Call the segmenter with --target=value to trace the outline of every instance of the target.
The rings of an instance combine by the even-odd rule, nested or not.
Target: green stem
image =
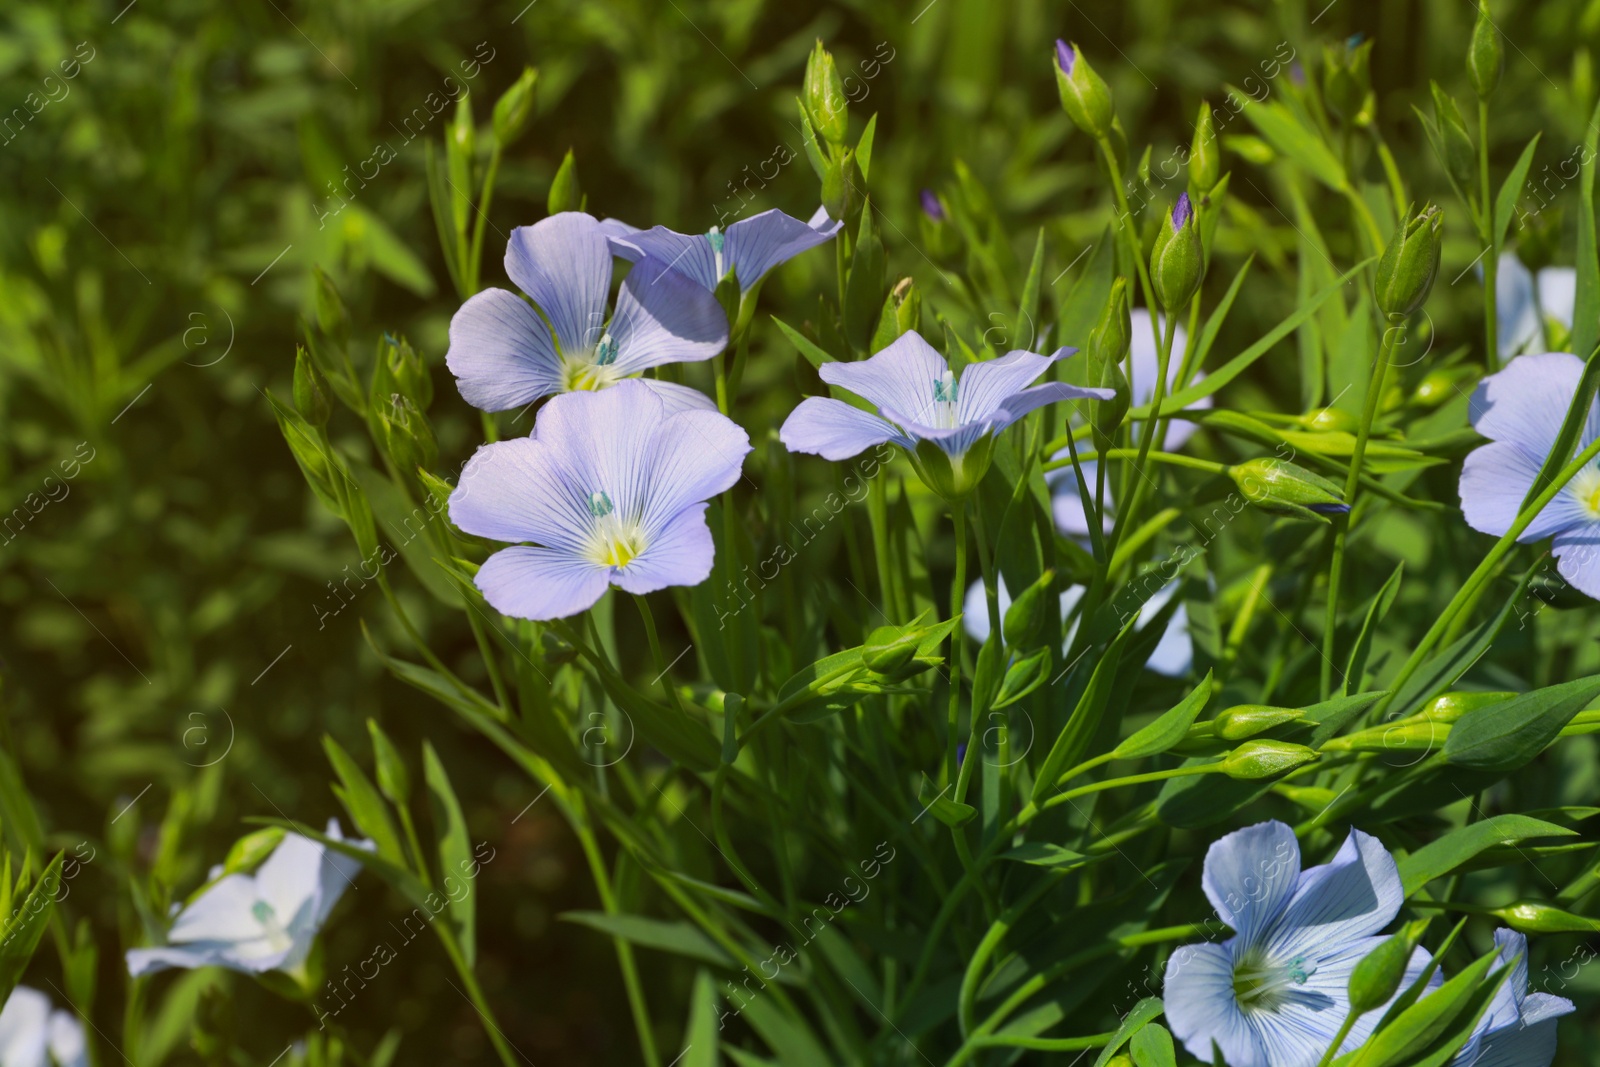
[[[1176,326],[1176,315],[1169,312],[1165,317],[1165,330],[1158,329],[1158,363],[1156,380],[1150,404],[1150,413],[1141,428],[1138,457],[1134,462],[1134,488],[1125,506],[1119,509],[1108,545],[1108,552],[1114,556],[1121,536],[1128,523],[1133,521],[1149,491],[1150,480],[1141,474],[1150,455],[1160,421],[1161,403],[1165,396],[1172,347]],[[1153,321],[1160,319],[1153,315]]]
[[[497,138],[492,148],[474,228],[469,255],[465,268],[468,281],[469,295],[477,293],[481,266],[481,256],[488,213],[491,203],[501,157],[501,147]]]
[[[632,945],[621,936],[613,936],[613,940],[641,1050],[641,1054],[646,1067],[661,1067],[644,993],[639,977]],[[583,821],[583,814],[580,810],[573,821],[573,827],[591,870],[591,875],[601,902],[602,908],[608,916],[620,913],[595,836]]]
[[[1488,106],[1485,100],[1479,99],[1479,125],[1480,233],[1488,249],[1484,264],[1484,285],[1486,364],[1491,373],[1500,369],[1496,297],[1498,262],[1498,253],[1494,215],[1494,195],[1490,185],[1488,153]]]
[[[518,1067],[520,1061],[504,1036],[478,983],[471,967],[467,962],[453,934],[445,924],[436,924],[436,929],[446,953],[466,986],[466,994],[484,1021],[486,1032],[501,1062],[508,1067]]]
[[[1351,1031],[1360,1014],[1352,1009],[1347,1014],[1345,1019],[1333,1040],[1319,1061],[1317,1067],[1328,1067]]]
[[[685,713],[679,694],[667,676],[669,667],[664,658],[652,612],[645,596],[636,594],[634,598],[639,610],[646,631],[647,639],[658,674],[657,679],[675,710],[681,714]]]
[[[961,688],[960,683],[964,630],[958,625],[952,629],[949,639],[949,695],[946,742],[947,781],[954,784],[959,776],[957,753]],[[962,611],[966,581],[967,554],[965,504],[957,504],[952,510],[955,538],[955,566],[951,597],[950,619],[956,618]]]
[[[1404,330],[1404,325],[1387,327],[1382,335],[1378,356],[1372,368],[1363,409],[1344,489],[1344,502],[1353,508],[1360,483],[1361,469],[1382,394],[1386,375],[1394,345],[1393,337],[1396,330]],[[1333,519],[1333,535],[1320,670],[1320,688],[1323,699],[1328,699],[1331,694],[1337,639],[1340,591],[1345,553],[1352,513],[1348,512]]]
[[[1138,450],[1130,448],[1111,448],[1102,453],[1090,453],[1082,457],[1082,462],[1098,461],[1109,458],[1120,459],[1137,458],[1141,460],[1153,460],[1177,466],[1200,470],[1215,474],[1225,474],[1229,468],[1226,464],[1185,455],[1153,450],[1142,455]],[[1042,467],[1043,471],[1050,472],[1070,465],[1070,460],[1064,461],[1056,460],[1045,463]]]

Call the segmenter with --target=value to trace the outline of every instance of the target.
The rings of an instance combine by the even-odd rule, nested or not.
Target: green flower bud
[[[1102,451],[1112,447],[1114,437],[1131,404],[1130,387],[1121,366],[1128,352],[1131,341],[1131,323],[1127,281],[1119,276],[1114,280],[1110,296],[1089,336],[1087,360],[1088,386],[1113,389],[1115,397],[1096,405],[1090,416],[1097,450]]]
[[[808,59],[803,83],[802,98],[806,111],[817,134],[834,146],[843,146],[848,126],[848,100],[833,58],[824,48],[820,37]],[[835,213],[834,218],[844,217]]]
[[[1434,116],[1441,143],[1436,146],[1448,175],[1459,191],[1471,198],[1477,195],[1477,153],[1473,139],[1466,127],[1465,121],[1456,102],[1435,83],[1431,83],[1434,105]]]
[[[281,843],[287,832],[278,826],[255,831],[237,840],[226,855],[223,865],[224,874],[247,873],[259,866]]]
[[[1535,272],[1553,264],[1560,248],[1562,216],[1560,206],[1553,205],[1522,217],[1522,225],[1517,238],[1517,256],[1529,270]]]
[[[952,457],[931,440],[919,440],[910,459],[920,478],[929,489],[947,501],[953,503],[963,500],[977,486],[989,468],[994,440],[993,435],[985,435],[968,448],[964,454]]]
[[[872,631],[868,636],[862,648],[863,661],[870,671],[881,674],[894,674],[909,664],[915,655],[922,637],[919,631],[908,631],[904,628],[891,626],[881,626]]]
[[[1196,192],[1203,196],[1210,193],[1221,178],[1221,146],[1216,134],[1210,104],[1202,102],[1197,121],[1189,159],[1189,180]]]
[[[942,198],[931,189],[923,189],[919,195],[922,211],[919,217],[919,226],[924,248],[934,260],[943,260],[954,256],[960,249],[960,235],[958,229],[949,223],[949,212]]]
[[[1392,237],[1377,266],[1374,287],[1376,301],[1391,323],[1410,315],[1425,302],[1437,276],[1442,238],[1442,214],[1436,206],[1429,204],[1410,218]]]
[[[1083,131],[1098,141],[1103,141],[1112,135],[1113,111],[1111,96],[1108,86],[1092,69],[1085,57],[1075,46],[1059,38],[1056,43],[1056,78],[1061,104],[1071,120]]]
[[[1012,648],[1031,648],[1040,644],[1054,612],[1059,617],[1059,598],[1054,589],[1055,572],[1047,569],[1040,577],[1012,602],[1004,617],[1002,631],[1006,645]]]
[[[1297,421],[1303,427],[1314,432],[1342,432],[1354,434],[1358,428],[1358,421],[1352,414],[1337,408],[1322,407],[1298,417]]]
[[[547,212],[552,215],[564,212],[581,210],[583,197],[576,169],[574,152],[569,148],[552,181],[547,199]]]
[[[430,468],[437,461],[437,446],[431,427],[424,416],[403,395],[395,394],[386,410],[380,412],[379,419],[385,451],[395,466],[403,475],[414,476],[418,468]]]
[[[1270,513],[1317,522],[1328,523],[1328,516],[1348,513],[1349,507],[1343,500],[1341,489],[1331,481],[1293,463],[1272,458],[1261,458],[1228,468],[1229,474],[1249,502]]]
[[[1239,705],[1225,710],[1217,715],[1213,724],[1213,736],[1230,741],[1243,740],[1277,726],[1300,719],[1304,715],[1301,709],[1254,705]]]
[[[1481,100],[1486,100],[1492,95],[1499,83],[1504,65],[1504,52],[1499,33],[1490,19],[1487,0],[1480,0],[1479,12],[1467,55],[1467,66],[1469,75],[1475,90]]]
[[[397,341],[386,334],[379,346],[383,353],[388,374],[398,391],[420,410],[426,410],[431,404],[433,389],[431,374],[424,360],[403,337]]]
[[[1494,692],[1456,692],[1442,694],[1432,700],[1414,717],[1438,723],[1452,723],[1470,711],[1500,703],[1517,695],[1511,692],[1498,691]]]
[[[349,321],[345,305],[334,283],[320,267],[314,267],[313,271],[315,283],[315,307],[318,326],[323,333],[342,346],[349,341]]]
[[[498,99],[493,109],[492,128],[496,143],[503,149],[509,147],[521,134],[525,128],[532,111],[534,86],[537,79],[537,70],[526,66],[518,79]]]
[[[1488,913],[1500,918],[1515,930],[1524,933],[1600,932],[1600,920],[1574,914],[1542,902],[1524,899]]]
[[[1350,38],[1342,45],[1328,45],[1324,50],[1323,86],[1324,98],[1331,112],[1349,124],[1361,126],[1370,124],[1372,118],[1373,98],[1371,89],[1370,66],[1371,40],[1362,41],[1359,34]]]
[[[1432,751],[1441,747],[1447,740],[1450,728],[1447,724],[1418,720],[1413,718],[1382,726],[1375,727],[1328,740],[1322,747],[1323,752],[1346,751],[1369,752],[1400,751]]]
[[[1220,763],[1221,770],[1231,778],[1248,780],[1272,777],[1286,772],[1318,758],[1317,751],[1303,745],[1268,740],[1264,741],[1247,741],[1230,752]]]
[[[1431,371],[1424,376],[1407,401],[1412,406],[1427,409],[1436,408],[1457,396],[1469,391],[1482,375],[1481,369],[1470,366],[1459,366],[1454,368]]]
[[[304,347],[297,346],[293,382],[293,391],[295,406],[300,415],[311,425],[319,428],[326,425],[331,414],[331,405],[327,381],[317,368]]]
[[[454,488],[446,481],[433,473],[419,469],[418,478],[431,503],[431,509],[435,515],[448,515],[448,500]]]
[[[1169,217],[1158,230],[1150,261],[1151,282],[1159,303],[1170,314],[1176,314],[1185,308],[1198,289],[1204,273],[1204,260],[1200,237],[1188,193],[1180,193]]]
[[[462,158],[469,161],[473,158],[475,151],[475,127],[469,94],[464,94],[459,99],[457,109],[449,131],[452,150],[460,153]]]
[[[1387,1003],[1399,989],[1416,946],[1415,937],[1420,936],[1420,924],[1410,924],[1384,941],[1361,959],[1351,973],[1348,986],[1351,1013],[1360,1015],[1373,1010]]]
[[[1321,812],[1339,796],[1337,791],[1323,787],[1299,786],[1281,784],[1274,787],[1274,792],[1300,807],[1313,812]]]
[[[822,200],[829,216],[834,219],[844,220],[852,216],[859,201],[859,174],[853,149],[844,149],[837,158],[828,161],[822,182]]]

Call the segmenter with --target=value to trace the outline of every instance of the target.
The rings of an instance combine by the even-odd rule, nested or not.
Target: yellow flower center
[[[637,522],[623,519],[616,511],[614,503],[604,490],[591,493],[588,507],[595,520],[586,551],[587,558],[600,565],[611,568],[625,567],[642,553],[645,547],[643,531]]]
[[[1592,465],[1587,467],[1574,477],[1568,489],[1576,499],[1585,517],[1592,521],[1600,521],[1600,467]]]

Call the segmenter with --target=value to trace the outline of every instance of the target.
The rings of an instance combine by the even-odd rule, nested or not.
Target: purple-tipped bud
[[[919,195],[922,209],[927,217],[935,222],[943,222],[946,218],[946,213],[936,193],[931,189],[924,188]]]
[[[957,746],[957,764],[958,768],[963,764],[967,750],[967,742],[960,742]]]
[[[1173,208],[1171,218],[1174,231],[1182,228],[1191,220],[1193,213],[1191,202],[1187,192],[1182,192],[1178,198]]]
[[[1297,60],[1290,64],[1289,72],[1291,80],[1296,87],[1303,87],[1306,83],[1306,77],[1303,65]]]
[[[1349,514],[1351,510],[1350,505],[1344,504],[1315,503],[1307,505],[1310,510],[1316,513],[1327,516]]]
[[[1058,66],[1064,74],[1071,75],[1076,58],[1075,48],[1063,39],[1057,39],[1056,46]]]

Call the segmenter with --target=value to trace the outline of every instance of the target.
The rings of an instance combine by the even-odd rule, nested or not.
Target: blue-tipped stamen
[[[602,518],[614,512],[614,505],[608,494],[604,491],[597,491],[590,494],[589,509],[594,518]]]

